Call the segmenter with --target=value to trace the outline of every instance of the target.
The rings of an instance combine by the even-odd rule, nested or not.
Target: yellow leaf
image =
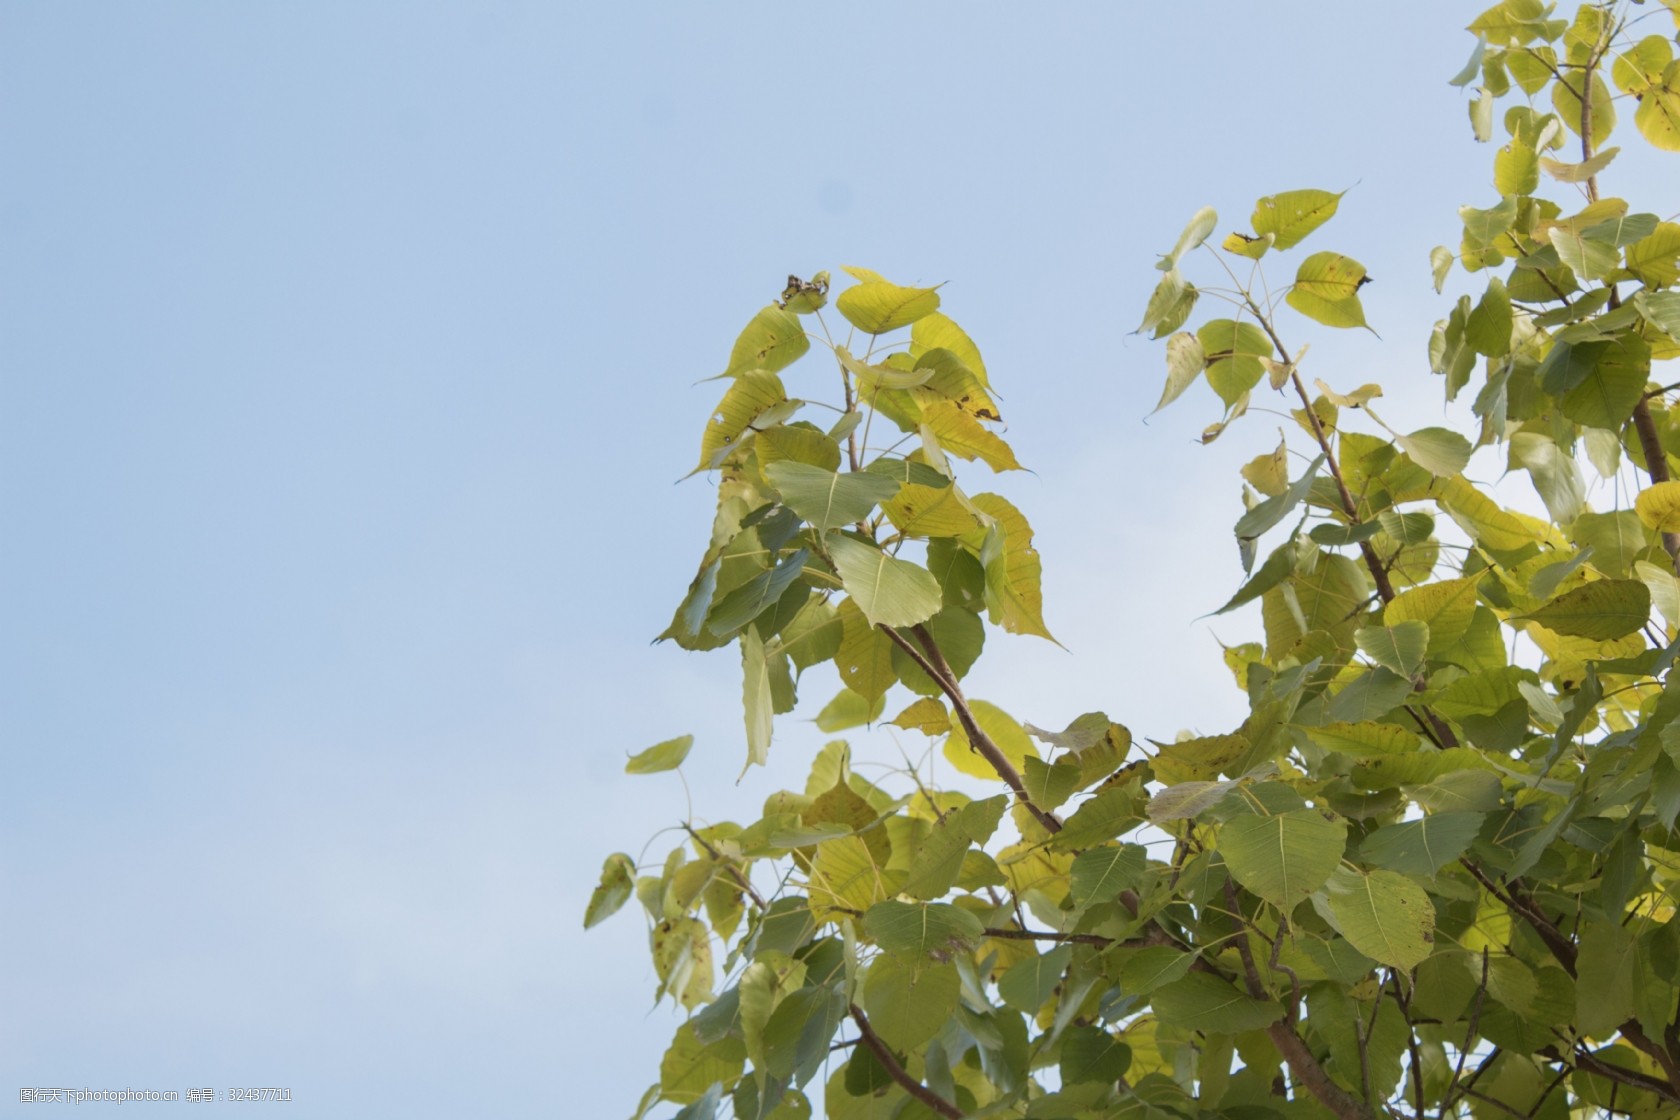
[[[1636,499],[1635,510],[1641,521],[1648,527],[1661,532],[1680,532],[1680,482],[1658,482],[1640,493]]]

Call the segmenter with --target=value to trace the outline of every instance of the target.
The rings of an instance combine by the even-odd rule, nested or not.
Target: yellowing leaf
[[[1680,482],[1666,481],[1656,483],[1639,494],[1635,503],[1635,510],[1641,521],[1651,529],[1661,532],[1680,532]]]
[[[1313,189],[1302,189],[1260,198],[1251,219],[1254,232],[1259,236],[1273,235],[1277,249],[1290,249],[1336,214],[1341,194]]]
[[[1364,266],[1351,258],[1331,252],[1320,252],[1308,257],[1299,267],[1295,283],[1289,291],[1285,301],[1293,308],[1323,325],[1341,328],[1366,326],[1364,312],[1356,294],[1359,287],[1369,279]]]
[[[625,767],[625,772],[631,774],[644,774],[675,769],[686,757],[693,743],[693,734],[686,734],[657,744],[631,757]]]
[[[971,700],[969,706],[976,723],[997,746],[1018,772],[1023,769],[1027,758],[1039,758],[1038,751],[1022,726],[1000,708],[984,700]],[[944,757],[959,771],[972,777],[990,780],[999,780],[997,773],[979,752],[971,748],[968,735],[960,723],[953,722],[950,735],[943,749]]]
[[[1038,552],[1032,545],[1033,533],[1025,517],[1007,500],[995,494],[980,494],[973,497],[973,504],[995,522],[982,541],[980,558],[985,573],[988,609],[994,622],[1010,633],[1031,634],[1054,640],[1042,619],[1041,564]]]
[[[716,408],[704,431],[698,470],[714,469],[754,423],[767,413],[788,401],[782,382],[772,372],[752,371],[742,374],[733,382]]]
[[[1650,589],[1640,580],[1605,579],[1592,582],[1558,596],[1524,617],[1560,634],[1600,641],[1606,641],[1633,634],[1649,620],[1651,606]]]
[[[857,328],[869,334],[880,334],[909,325],[939,309],[940,299],[936,288],[904,287],[875,278],[844,290],[836,299],[836,307]]]
[[[1635,123],[1642,135],[1657,148],[1667,151],[1680,151],[1680,60],[1675,60],[1664,69],[1660,83],[1645,90],[1635,114]]]
[[[1008,444],[955,404],[919,391],[915,394],[922,408],[922,431],[925,437],[930,434],[937,440],[940,448],[965,460],[981,459],[995,471],[1022,469]]]
[[[761,310],[740,334],[732,350],[728,366],[721,376],[735,377],[754,369],[773,373],[789,365],[809,350],[809,342],[798,316],[772,304]]]

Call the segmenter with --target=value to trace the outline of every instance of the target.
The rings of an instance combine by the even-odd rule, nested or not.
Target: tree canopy
[[[1026,513],[971,480],[1019,468],[980,348],[931,288],[901,286],[864,267],[796,278],[738,334],[692,470],[716,475],[716,515],[695,576],[662,637],[694,652],[732,647],[741,662],[746,764],[762,763],[799,687],[839,687],[816,720],[830,734],[884,722],[924,737],[952,768],[998,789],[987,798],[938,787],[920,766],[875,783],[857,774],[844,739],[816,754],[804,789],[772,791],[755,821],[684,825],[685,839],[659,864],[610,855],[583,920],[594,926],[635,897],[646,914],[658,993],[689,1010],[635,1116],[670,1102],[681,1119],[795,1120],[818,1098],[834,1120],[939,1117],[1091,1118],[1508,1116],[1560,1120],[1582,1111],[1664,1116],[1680,1110],[1680,674],[1680,480],[1680,416],[1661,366],[1680,355],[1680,223],[1605,192],[1622,141],[1680,152],[1680,2],[1588,4],[1563,15],[1538,0],[1505,0],[1473,20],[1474,53],[1460,75],[1475,137],[1495,147],[1492,194],[1460,209],[1458,243],[1428,253],[1437,293],[1456,268],[1484,289],[1451,305],[1428,341],[1429,362],[1447,399],[1470,399],[1473,425],[1397,431],[1381,419],[1383,386],[1347,384],[1306,356],[1313,331],[1366,327],[1359,260],[1319,245],[1343,195],[1297,188],[1259,198],[1242,229],[1203,208],[1155,264],[1160,276],[1137,329],[1164,343],[1163,409],[1203,380],[1220,408],[1202,441],[1220,439],[1262,398],[1294,418],[1283,439],[1242,466],[1245,500],[1232,529],[1242,575],[1218,614],[1258,601],[1263,633],[1223,653],[1249,715],[1226,733],[1146,743],[1101,711],[1047,731],[963,690],[992,630],[1053,641],[1042,611],[1041,560]],[[1527,476],[1547,516],[1521,513],[1463,473],[1480,448]],[[683,735],[633,756],[631,774],[681,766],[693,740]]]

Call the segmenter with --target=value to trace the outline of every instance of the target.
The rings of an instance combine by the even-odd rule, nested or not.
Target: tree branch
[[[938,1114],[951,1120],[963,1120],[964,1114],[955,1106],[912,1077],[885,1043],[874,1031],[861,1008],[852,1003],[849,1007],[849,1012],[859,1030],[861,1039],[894,1080],[908,1093]]]
[[[1293,1075],[1322,1104],[1344,1120],[1370,1120],[1372,1111],[1357,1098],[1332,1080],[1295,1030],[1292,1022],[1274,1022],[1266,1028],[1267,1035],[1287,1063]],[[1259,976],[1258,969],[1244,929],[1240,930],[1236,942],[1249,995],[1256,999],[1267,999],[1267,991]],[[1247,921],[1241,911],[1233,884],[1228,879],[1225,885],[1227,903],[1241,925],[1246,927]]]
[[[1048,832],[1060,832],[1063,824],[1055,815],[1038,807],[1032,800],[1018,771],[994,741],[978,724],[954,674],[931,634],[921,624],[911,628],[921,646],[921,651],[894,628],[883,625],[879,628],[900,648],[908,654],[949,699],[971,747],[979,753],[1013,792],[1019,801]]]

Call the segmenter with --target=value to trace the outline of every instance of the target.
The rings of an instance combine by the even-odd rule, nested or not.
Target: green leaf
[[[808,351],[810,344],[798,316],[773,304],[761,309],[739,335],[732,349],[728,366],[720,376],[735,377],[756,370],[773,373],[787,367]]]
[[[1248,815],[1229,820],[1220,830],[1217,847],[1237,881],[1244,887],[1287,913],[1324,884],[1338,865],[1346,840],[1345,824],[1309,809],[1268,816]]]
[[[592,891],[584,916],[584,929],[591,928],[618,911],[634,892],[635,863],[624,853],[614,853],[605,860],[598,885]]]
[[[1417,820],[1384,826],[1371,833],[1360,843],[1359,856],[1363,860],[1395,872],[1432,876],[1463,854],[1480,830],[1486,815],[1477,812],[1457,811],[1436,813]]]
[[[1319,469],[1326,457],[1321,453],[1283,494],[1265,500],[1246,512],[1235,525],[1234,531],[1239,541],[1255,540],[1276,525],[1296,507],[1308,494]]]
[[[814,1075],[828,1057],[830,1042],[846,1014],[846,1001],[838,985],[812,986],[802,988],[790,994],[776,1006],[763,1030],[765,1070],[772,1078],[792,1080],[802,1084]]]
[[[1511,299],[1503,281],[1497,277],[1492,277],[1482,297],[1465,322],[1465,341],[1478,353],[1489,356],[1501,356],[1511,351],[1513,318]]]
[[[741,628],[775,606],[787,588],[802,572],[809,554],[807,549],[799,549],[785,557],[774,567],[765,570],[728,594],[713,607],[707,619],[707,629],[715,635],[726,636]]]
[[[936,288],[903,287],[876,278],[853,286],[840,293],[835,304],[845,318],[860,330],[870,334],[880,334],[910,325],[938,310],[941,301]]]
[[[872,625],[896,627],[915,625],[930,618],[941,607],[941,592],[937,580],[926,570],[910,562],[891,557],[878,548],[832,531],[825,537],[825,545],[845,590]]]
[[[693,734],[687,734],[658,743],[630,757],[624,771],[629,774],[645,774],[675,769],[684,761],[693,744]]]
[[[898,1050],[913,1050],[930,1039],[942,1029],[957,1007],[961,984],[956,968],[949,964],[932,964],[925,962],[907,962],[901,957],[888,954],[877,957],[871,964],[863,985],[862,1001],[873,1028],[888,1045]]]
[[[1379,870],[1368,873],[1340,866],[1331,875],[1327,885],[1328,907],[1340,932],[1354,948],[1379,963],[1406,970],[1419,964],[1433,952],[1435,912],[1427,894],[1403,875],[1393,871]]]
[[[1515,432],[1509,438],[1509,464],[1527,470],[1537,493],[1541,496],[1552,519],[1559,524],[1569,524],[1579,516],[1585,506],[1585,481],[1575,458],[1545,434],[1533,432]]]
[[[904,887],[904,892],[918,899],[934,899],[944,896],[958,876],[965,855],[972,846],[985,843],[996,829],[1008,804],[1007,796],[999,796],[972,802],[935,823],[911,855],[909,874]]]
[[[1469,460],[1472,449],[1468,439],[1456,432],[1442,427],[1426,427],[1410,434],[1397,437],[1395,442],[1418,465],[1438,477],[1451,477],[1461,472]]]
[[[1262,1029],[1279,1019],[1283,1013],[1283,1007],[1274,1000],[1258,1000],[1244,994],[1222,979],[1205,973],[1193,972],[1156,990],[1151,1001],[1153,1010],[1163,1023],[1185,1030],[1199,1030],[1214,1034],[1233,1034]]]
[[[1131,1066],[1132,1050],[1115,1035],[1105,1030],[1089,1026],[1073,1026],[1064,1034],[1059,1065],[1059,1070],[1063,1083],[1069,1085],[1085,1082],[1112,1083],[1124,1076]]]
[[[1070,874],[1071,896],[1079,907],[1113,900],[1123,890],[1137,887],[1145,869],[1145,849],[1135,843],[1094,849],[1080,854],[1073,862]]]
[[[998,994],[1008,1006],[1028,1015],[1035,1015],[1060,984],[1072,956],[1072,946],[1063,944],[1041,955],[1036,954],[1010,967],[998,981]]]
[[[1649,345],[1636,335],[1626,335],[1597,353],[1597,360],[1586,377],[1563,397],[1559,407],[1565,416],[1588,428],[1602,428],[1619,431],[1631,416],[1643,393],[1650,370],[1651,354]]]
[[[780,494],[784,503],[814,528],[823,533],[865,519],[878,503],[890,500],[899,489],[899,483],[890,477],[866,471],[840,474],[798,462],[780,461],[765,466],[763,473]]]
[[[777,640],[781,651],[786,654],[800,671],[829,660],[839,651],[842,637],[842,625],[838,610],[821,596],[813,596],[782,630]]]
[[[1435,246],[1430,253],[1432,283],[1437,294],[1442,292],[1445,280],[1450,271],[1453,262],[1455,258],[1451,250],[1444,246]]]
[[[1587,918],[1580,931],[1577,985],[1577,1027],[1582,1033],[1604,1038],[1614,1034],[1634,1014],[1636,977],[1640,971],[1638,942],[1632,931],[1615,922]]]
[[[1204,324],[1195,334],[1208,364],[1207,374],[1208,383],[1228,406],[1233,405],[1257,384],[1266,371],[1261,359],[1273,356],[1273,347],[1262,329],[1253,323],[1224,319],[1214,319]]]
[[[1392,626],[1365,627],[1355,631],[1354,640],[1358,648],[1376,663],[1406,678],[1412,678],[1421,668],[1429,639],[1428,623],[1418,620],[1404,620]]]
[[[1166,946],[1153,946],[1137,950],[1122,960],[1120,966],[1120,982],[1122,990],[1130,994],[1145,995],[1166,984],[1171,983],[1186,975],[1198,954]]]
[[[984,927],[980,919],[967,910],[945,903],[911,903],[889,900],[873,905],[864,915],[864,925],[869,934],[883,950],[919,957],[937,957],[942,960],[955,953],[971,949],[983,934]]]
[[[879,718],[885,708],[885,693],[872,698],[865,697],[849,688],[844,688],[818,713],[814,721],[819,729],[830,734],[869,723]]]
[[[1649,619],[1651,606],[1650,591],[1642,581],[1627,579],[1605,579],[1591,582],[1554,598],[1534,611],[1522,616],[1560,634],[1602,641],[1618,638],[1638,631]]]
[[[1282,250],[1291,248],[1335,215],[1343,192],[1334,193],[1313,189],[1302,189],[1260,198],[1251,219],[1254,231],[1258,236],[1275,235],[1275,248]]]

